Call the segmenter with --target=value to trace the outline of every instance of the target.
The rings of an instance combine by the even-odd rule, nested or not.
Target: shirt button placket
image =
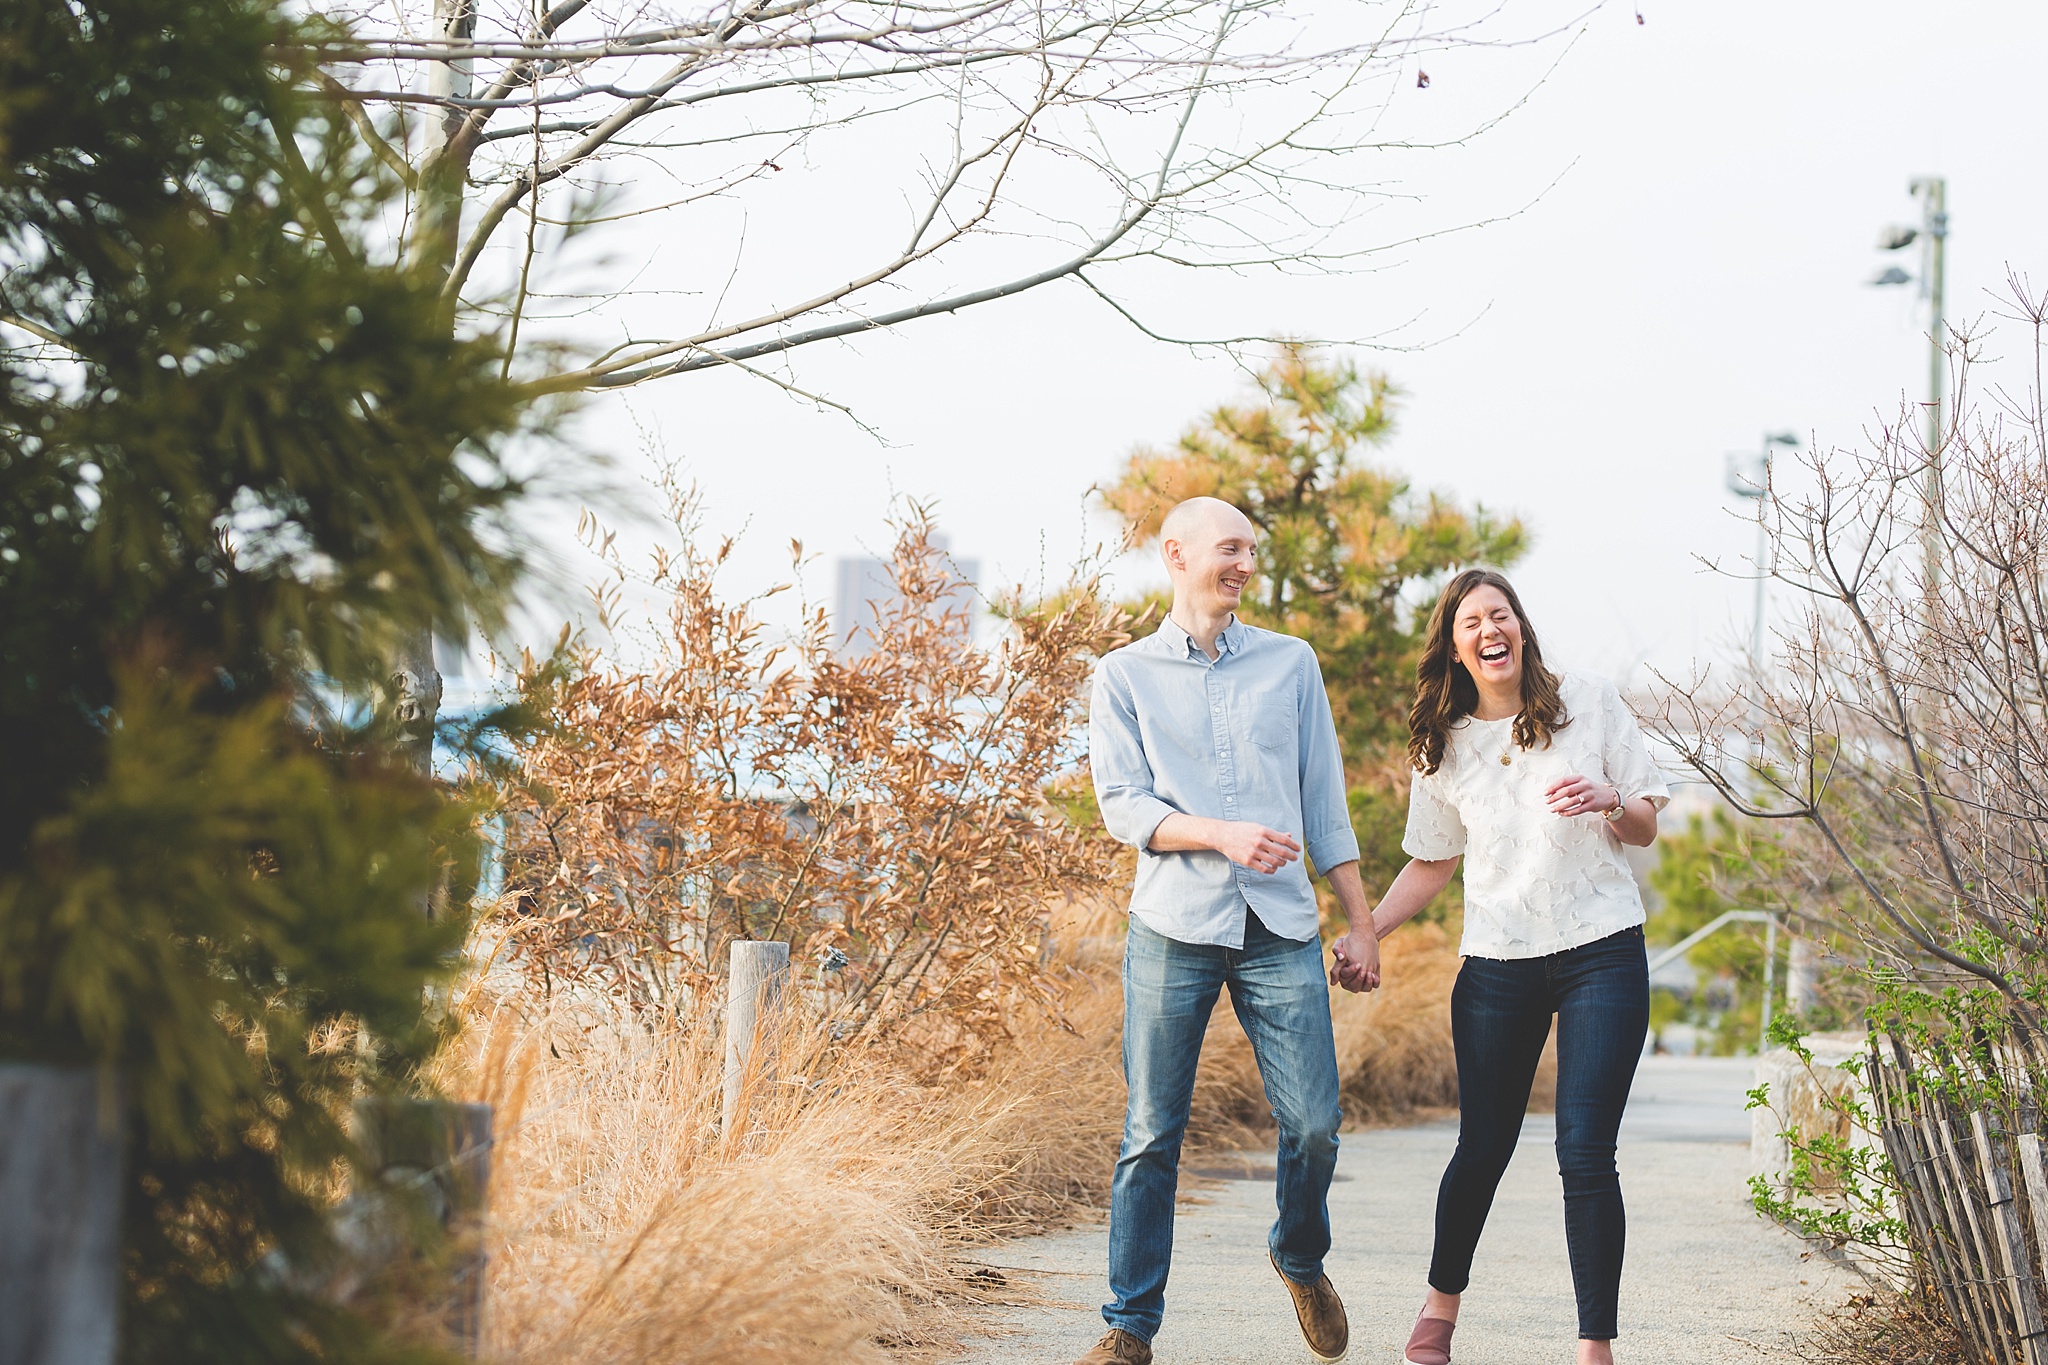
[[[1233,752],[1228,724],[1228,716],[1217,675],[1222,659],[1211,664],[1207,679],[1212,718],[1212,731],[1217,759],[1219,793],[1225,818],[1236,821],[1239,812],[1236,797]],[[1234,877],[1242,895],[1248,892],[1248,879],[1243,869],[1233,866]]]
[[[1228,727],[1228,719],[1217,677],[1218,665],[1212,663],[1207,681],[1212,715],[1212,729],[1217,760],[1220,795],[1226,817],[1236,819],[1236,807],[1233,757]]]

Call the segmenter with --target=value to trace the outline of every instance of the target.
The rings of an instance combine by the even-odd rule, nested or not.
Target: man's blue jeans
[[[1250,1040],[1278,1127],[1277,1218],[1268,1240],[1273,1257],[1287,1278],[1309,1285],[1318,1281],[1330,1242],[1327,1195],[1334,1171],[1341,1115],[1329,1002],[1319,941],[1298,942],[1275,936],[1248,910],[1242,949],[1186,944],[1163,937],[1132,917],[1123,968],[1125,1003],[1123,1057],[1129,1092],[1125,1129],[1112,1189],[1108,1278],[1114,1301],[1102,1308],[1105,1322],[1150,1342],[1161,1324],[1171,1253],[1178,1164],[1203,1037],[1220,990],[1228,986],[1234,1010]]]

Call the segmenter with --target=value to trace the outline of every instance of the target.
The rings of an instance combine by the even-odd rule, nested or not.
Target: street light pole
[[[1930,594],[1939,580],[1942,564],[1939,528],[1943,497],[1942,450],[1945,433],[1943,413],[1947,364],[1944,340],[1945,314],[1945,245],[1949,229],[1944,176],[1919,177],[1909,182],[1909,193],[1922,201],[1922,226],[1918,229],[1897,226],[1886,229],[1877,243],[1880,250],[1898,250],[1919,240],[1923,247],[1923,264],[1919,279],[1929,310],[1929,373],[1925,447],[1927,461],[1924,474],[1922,539],[1924,583]],[[1885,286],[1911,283],[1914,277],[1894,265],[1870,280],[1873,285]]]
[[[1752,667],[1760,672],[1764,661],[1765,599],[1766,581],[1771,570],[1771,550],[1763,500],[1769,495],[1774,447],[1780,446],[1795,447],[1800,439],[1793,433],[1771,433],[1763,436],[1759,453],[1728,456],[1727,487],[1735,496],[1757,502],[1758,535],[1755,562],[1756,573],[1750,655]],[[1738,467],[1738,459],[1751,461],[1748,469]]]
[[[1912,182],[1912,192],[1923,197],[1923,214],[1927,256],[1923,287],[1930,306],[1930,342],[1929,401],[1927,450],[1936,468],[1943,435],[1942,409],[1947,369],[1944,342],[1945,243],[1948,230],[1945,177],[1925,177]],[[1938,481],[1933,487],[1938,497]]]
[[[1929,397],[1922,544],[1924,560],[1923,580],[1931,593],[1942,572],[1940,525],[1943,496],[1942,459],[1944,429],[1943,410],[1947,362],[1944,344],[1945,245],[1947,233],[1946,184],[1944,177],[1926,177],[1913,182],[1913,190],[1922,197],[1928,260],[1923,279],[1930,310],[1930,346]]]

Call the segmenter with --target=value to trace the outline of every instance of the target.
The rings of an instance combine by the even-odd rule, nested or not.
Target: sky
[[[1371,272],[1309,281],[1212,277],[1141,283],[1131,297],[1162,330],[1392,338],[1394,346],[1352,352],[1404,391],[1395,437],[1371,456],[1413,484],[1524,517],[1535,546],[1513,573],[1551,661],[1633,682],[1739,651],[1751,625],[1752,582],[1706,570],[1705,560],[1745,574],[1756,536],[1726,484],[1728,458],[1783,430],[1823,449],[1857,445],[1871,426],[1925,395],[1928,340],[1915,289],[1866,285],[1888,263],[1918,268],[1917,248],[1888,257],[1874,249],[1880,228],[1920,221],[1908,180],[1935,174],[1948,179],[1950,318],[1990,318],[2008,266],[2048,279],[2048,183],[2039,174],[2048,127],[2038,112],[2038,54],[2048,50],[2048,7],[2011,3],[1790,0],[1705,3],[1607,3],[1555,41],[1524,48],[1470,48],[1429,54],[1427,89],[1403,71],[1387,116],[1398,129],[1448,136],[1517,105],[1499,125],[1462,147],[1390,155],[1382,171],[1404,196],[1385,215],[1387,240],[1434,230],[1443,234],[1378,258]],[[829,600],[835,557],[886,551],[890,513],[911,497],[933,506],[955,552],[981,561],[987,585],[1052,583],[1114,533],[1088,493],[1142,443],[1166,444],[1207,407],[1244,397],[1246,375],[1231,357],[1150,341],[1076,285],[1062,285],[795,357],[801,384],[855,409],[859,423],[737,374],[690,376],[591,401],[565,431],[565,458],[609,457],[613,491],[590,497],[636,546],[651,532],[639,479],[657,449],[699,487],[704,531],[740,537],[724,581],[743,592],[789,578],[789,541],[805,545],[809,596]],[[539,529],[558,567],[528,595],[528,632],[539,637],[575,607],[571,584],[597,569],[573,547],[574,507],[557,506]],[[1989,348],[2016,385],[2026,339],[2007,323]],[[1118,562],[1115,584],[1136,590],[1164,579],[1148,555]],[[1558,10],[1510,2],[1502,31],[1534,32]],[[829,203],[798,210],[829,222]]]

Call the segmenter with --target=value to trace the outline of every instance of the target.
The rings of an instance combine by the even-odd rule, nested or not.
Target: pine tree
[[[1404,742],[1419,622],[1431,601],[1415,592],[1472,563],[1507,566],[1522,555],[1528,540],[1520,520],[1494,518],[1482,505],[1467,510],[1436,494],[1416,498],[1401,476],[1359,458],[1392,435],[1397,391],[1387,377],[1303,347],[1286,347],[1258,375],[1261,402],[1220,406],[1189,427],[1170,450],[1139,449],[1102,495],[1140,544],[1156,544],[1162,516],[1178,501],[1198,494],[1219,497],[1241,508],[1260,531],[1259,580],[1246,592],[1244,619],[1306,639],[1317,649],[1350,765],[1356,770],[1374,768],[1389,746]]]
[[[389,659],[420,630],[490,622],[516,569],[502,517],[520,491],[494,448],[524,417],[488,343],[451,338],[435,281],[369,262],[393,186],[319,89],[306,44],[340,34],[273,0],[71,0],[0,7],[0,755],[0,1056],[103,1067],[129,1098],[122,1356],[151,1362],[390,1358],[368,1329],[251,1271],[265,1251],[320,1237],[322,1190],[347,1148],[342,1121],[353,1094],[405,1088],[437,1036],[421,1002],[462,940],[460,917],[420,913],[470,823],[462,802],[400,756]]]

